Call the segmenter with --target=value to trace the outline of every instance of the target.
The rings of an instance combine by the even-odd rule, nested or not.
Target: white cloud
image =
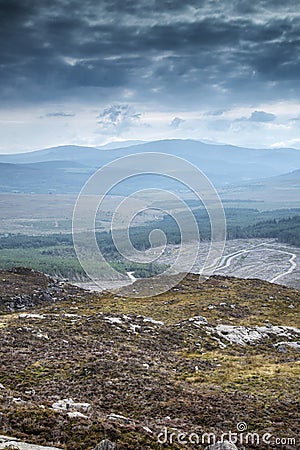
[[[141,117],[141,113],[136,113],[133,107],[127,104],[115,104],[106,108],[102,111],[98,117],[98,125],[102,132],[106,134],[119,135],[133,127],[137,125]]]

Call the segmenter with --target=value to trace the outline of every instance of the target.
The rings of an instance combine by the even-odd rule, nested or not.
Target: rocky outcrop
[[[226,279],[227,290],[223,290],[224,280],[214,278],[199,286],[198,277],[190,275],[184,283],[186,287],[181,291],[175,290],[150,299],[123,298],[116,293],[91,293],[76,289],[69,300],[40,303],[37,309],[0,316],[0,337],[1,345],[0,424],[4,433],[21,438],[23,442],[6,439],[6,443],[16,446],[21,450],[44,450],[35,444],[63,447],[74,450],[143,450],[159,447],[158,437],[164,429],[172,442],[169,447],[192,449],[196,441],[182,445],[176,437],[218,436],[220,440],[225,431],[237,430],[237,421],[251,425],[251,431],[260,435],[285,436],[288,429],[290,439],[297,439],[297,397],[299,393],[297,370],[299,331],[298,316],[299,292],[276,285],[247,280]],[[18,291],[28,295],[35,289],[47,289],[49,279],[33,272],[15,273],[0,273],[4,280],[1,293],[7,295]],[[235,450],[244,446],[240,443],[220,442],[212,446],[213,440],[205,440],[203,447],[211,445],[208,450]],[[270,446],[260,441],[259,450],[269,450]],[[68,284],[61,289],[68,295]],[[285,450],[292,450],[295,446],[287,445]]]
[[[24,442],[21,441],[15,438],[0,435],[0,449],[23,450],[61,450],[60,448],[54,447],[36,445]]]
[[[232,344],[243,345],[250,344],[280,337],[291,339],[300,335],[300,330],[294,327],[280,326],[274,326],[270,324],[267,326],[263,326],[249,327],[241,326],[223,325],[217,325],[216,330],[219,336],[230,342]]]
[[[26,310],[33,307],[48,303],[69,299],[71,295],[75,295],[82,294],[82,290],[72,285],[68,284],[63,280],[53,278],[40,272],[28,268],[20,267],[16,267],[6,271],[0,269],[0,312],[12,312]]]

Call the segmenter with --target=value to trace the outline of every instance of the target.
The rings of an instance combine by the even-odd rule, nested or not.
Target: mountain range
[[[261,179],[268,183],[293,183],[300,178],[300,150],[289,148],[263,149],[254,149],[223,145],[210,144],[191,140],[164,140],[144,143],[138,141],[130,146],[131,142],[125,143],[123,147],[113,148],[109,145],[100,148],[77,146],[72,145],[55,147],[26,153],[0,155],[0,192],[67,193],[75,193],[79,192],[84,183],[95,170],[116,159],[129,155],[149,152],[166,153],[186,159],[202,170],[217,187],[236,185],[258,185]]]

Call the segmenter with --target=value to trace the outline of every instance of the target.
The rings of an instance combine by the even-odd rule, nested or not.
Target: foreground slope
[[[299,346],[299,291],[257,280],[242,280],[234,278],[213,277],[201,284],[197,275],[189,275],[178,285],[168,292],[153,298],[137,299],[123,296],[121,292],[95,294],[86,292],[62,282],[56,282],[41,274],[20,269],[8,272],[1,271],[0,295],[3,313],[0,319],[1,351],[0,373],[1,427],[0,433],[14,436],[28,442],[73,450],[91,450],[105,437],[116,443],[118,449],[160,449],[156,438],[166,428],[168,432],[207,433],[237,432],[237,423],[245,422],[250,432],[269,433],[275,437],[297,439],[298,354]],[[162,448],[205,448],[205,445],[179,445],[176,441],[172,443]],[[12,300],[16,297],[30,299],[38,291],[38,301],[27,302],[8,300],[10,289]],[[270,449],[270,444],[260,443],[259,449]],[[258,447],[249,443],[242,448],[249,449]],[[138,291],[141,283],[137,282],[132,288]],[[296,448],[295,444],[287,444],[284,448]]]

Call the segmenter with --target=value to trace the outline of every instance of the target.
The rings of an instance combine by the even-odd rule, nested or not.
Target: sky
[[[0,153],[14,153],[67,144],[99,146],[112,141],[174,139],[198,139],[207,142],[227,143],[247,147],[300,147],[300,0],[147,0],[0,0]]]

